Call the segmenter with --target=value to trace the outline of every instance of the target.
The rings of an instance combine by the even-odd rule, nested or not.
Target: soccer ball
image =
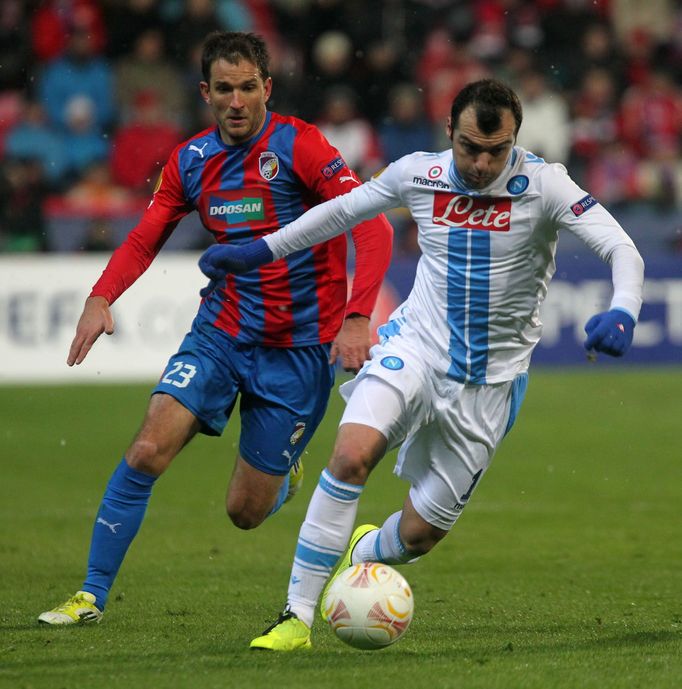
[[[336,577],[326,593],[322,603],[327,621],[338,638],[353,647],[364,650],[374,650],[383,648],[397,641],[407,629],[413,617],[414,601],[411,589],[404,577],[388,565],[371,562],[366,562],[347,568]]]

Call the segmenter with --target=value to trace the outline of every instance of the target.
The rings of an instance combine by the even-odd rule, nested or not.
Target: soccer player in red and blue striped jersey
[[[339,237],[239,276],[231,276],[207,289],[191,328],[154,389],[143,425],[108,483],[94,526],[86,579],[80,591],[62,605],[38,617],[47,624],[67,624],[100,620],[112,583],[143,518],[153,484],[196,432],[219,436],[240,396],[241,433],[239,451],[227,495],[227,513],[238,528],[255,528],[293,493],[294,482],[301,474],[300,455],[323,416],[333,382],[333,365],[338,357],[347,370],[357,370],[369,355],[369,321],[390,257],[392,229],[384,217],[362,223],[351,231],[356,252],[355,275],[351,296],[347,301],[345,237]],[[208,37],[203,49],[201,93],[218,123],[179,145],[165,165],[148,209],[123,244],[116,250],[86,302],[66,363],[80,364],[100,334],[114,332],[109,306],[145,271],[181,219],[194,210],[218,243],[248,244],[290,222],[309,208],[353,189],[361,183],[315,126],[266,110],[272,88],[266,44],[254,34],[215,32]]]

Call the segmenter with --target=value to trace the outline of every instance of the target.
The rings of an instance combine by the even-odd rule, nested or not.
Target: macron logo
[[[117,533],[116,528],[122,525],[122,523],[118,523],[112,524],[100,517],[98,517],[96,521],[101,524],[105,525],[106,526],[110,529],[112,533],[116,534]]]
[[[202,159],[204,156],[203,149],[208,145],[208,142],[205,142],[203,146],[199,147],[193,144],[190,145],[189,148],[190,151],[196,151],[200,156]]]

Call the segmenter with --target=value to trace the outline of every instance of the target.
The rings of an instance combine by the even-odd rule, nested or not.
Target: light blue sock
[[[379,562],[391,565],[412,563],[420,558],[408,552],[400,537],[400,521],[402,517],[402,511],[398,511],[387,518],[384,523],[379,529],[373,530],[364,535],[356,544],[352,554],[352,564],[363,562]]]
[[[284,503],[287,497],[288,493],[290,478],[289,474],[287,474],[284,481],[281,486],[277,495],[276,501],[268,516],[271,516],[279,510]]]
[[[352,534],[353,526],[357,512],[359,498],[364,486],[346,483],[335,478],[328,469],[324,469],[309,504],[305,520],[300,529],[289,585],[287,602],[291,609],[306,625],[311,626],[314,618],[314,612],[318,599],[333,568],[344,551]]]
[[[114,472],[107,486],[94,524],[89,555],[87,575],[82,590],[95,594],[97,607],[102,610],[106,603],[109,591],[130,545],[141,525],[156,477],[141,472],[130,467],[124,458]]]

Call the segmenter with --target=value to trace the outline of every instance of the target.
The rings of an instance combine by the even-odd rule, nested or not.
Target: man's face
[[[470,189],[480,189],[488,186],[500,175],[505,166],[515,142],[515,118],[509,109],[502,109],[500,128],[490,134],[485,134],[478,128],[475,107],[469,106],[462,111],[457,124],[448,119],[447,134],[451,138],[454,162],[461,177]]]
[[[256,65],[247,60],[242,60],[234,65],[221,58],[211,64],[210,83],[202,81],[200,87],[203,98],[210,107],[218,124],[222,140],[227,144],[239,144],[249,139],[259,131],[263,124],[266,114],[266,104],[270,96],[272,85],[271,78],[263,80]]]

